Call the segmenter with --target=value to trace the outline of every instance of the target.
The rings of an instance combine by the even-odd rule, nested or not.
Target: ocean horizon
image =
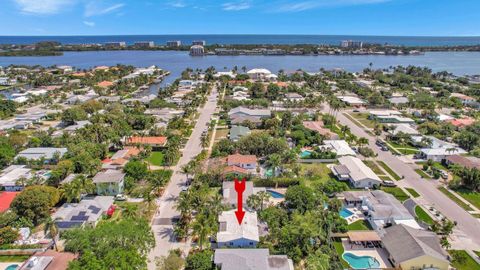
[[[281,44],[285,45],[306,44],[331,45],[339,45],[342,40],[353,40],[373,44],[384,44],[400,46],[457,46],[480,45],[480,36],[455,36],[451,37],[433,36],[381,36],[359,35],[297,35],[293,34],[285,35],[276,35],[246,34],[242,35],[232,34],[189,34],[185,35],[86,35],[64,36],[0,36],[0,44],[30,44],[42,41],[55,41],[65,44],[89,44],[111,42],[124,42],[131,44],[141,41],[152,41],[159,45],[165,44],[168,40],[179,40],[184,44],[190,44],[195,40],[205,40],[207,44],[219,44],[223,45],[236,44]]]

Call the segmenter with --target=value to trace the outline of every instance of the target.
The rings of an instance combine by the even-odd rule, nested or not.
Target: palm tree
[[[212,219],[202,213],[201,213],[197,215],[195,220],[192,225],[192,234],[198,238],[198,243],[201,251],[203,248],[204,243],[207,239],[208,235],[212,232],[211,221]]]
[[[360,147],[361,147],[368,144],[368,142],[369,142],[367,138],[363,137],[362,137],[360,138],[359,138],[357,142],[359,146]]]
[[[55,250],[58,251],[58,249],[56,239],[58,235],[58,228],[54,220],[49,216],[45,222],[44,229],[44,231],[45,235],[50,234],[50,235],[52,238]]]
[[[282,159],[280,155],[278,154],[273,154],[269,156],[267,162],[267,166],[268,166],[273,169],[275,175],[277,168],[280,168],[282,163]]]

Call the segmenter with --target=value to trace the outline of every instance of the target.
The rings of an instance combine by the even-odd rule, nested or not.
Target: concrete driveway
[[[168,255],[169,250],[180,248],[184,253],[188,252],[191,246],[189,242],[184,243],[176,241],[173,232],[173,227],[172,223],[179,217],[179,213],[175,208],[176,201],[186,181],[186,176],[181,173],[182,166],[186,164],[202,151],[201,142],[201,137],[202,133],[207,127],[210,122],[217,105],[217,88],[214,87],[204,107],[199,109],[200,115],[189,139],[185,146],[181,157],[177,165],[173,167],[173,175],[163,195],[157,200],[158,210],[152,221],[152,230],[155,236],[156,245],[154,249],[150,252],[149,257],[148,269],[155,269],[155,257]]]

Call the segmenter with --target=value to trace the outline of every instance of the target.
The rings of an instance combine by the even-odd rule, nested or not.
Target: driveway
[[[422,196],[422,200],[425,201],[437,209],[449,219],[457,222],[455,237],[452,243],[454,248],[469,249],[480,249],[480,222],[472,216],[441,192],[437,188],[437,183],[433,181],[429,181],[421,178],[414,170],[414,164],[406,164],[400,160],[397,156],[392,155],[389,151],[382,151],[375,144],[375,137],[366,133],[363,129],[357,126],[340,112],[337,114],[337,120],[342,124],[348,126],[353,134],[360,137],[368,138],[369,142],[369,146],[374,152],[378,154],[377,159],[384,162],[400,176],[404,176],[404,180],[397,182],[399,186],[410,187],[414,189]],[[328,105],[324,104],[322,111],[328,114]]]
[[[179,213],[175,208],[175,204],[183,186],[185,185],[186,179],[185,175],[181,173],[182,166],[186,164],[202,151],[201,142],[201,137],[202,133],[207,127],[210,122],[217,105],[217,88],[214,87],[204,107],[199,109],[200,115],[189,139],[185,146],[181,157],[177,165],[173,167],[173,175],[164,193],[157,201],[158,208],[157,213],[153,218],[151,227],[155,237],[156,245],[154,249],[150,252],[149,257],[148,269],[155,269],[155,257],[168,255],[169,250],[175,249],[179,248],[186,253],[190,250],[190,243],[176,242],[173,233],[173,227],[172,222],[178,218]]]

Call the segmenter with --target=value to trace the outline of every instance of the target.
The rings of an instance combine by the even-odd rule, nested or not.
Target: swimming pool
[[[311,156],[311,151],[305,150],[300,153],[300,158],[307,158]]]
[[[344,253],[342,257],[343,257],[343,259],[349,263],[352,268],[357,269],[365,269],[378,268],[380,267],[380,263],[373,257],[369,256],[356,256],[355,254],[349,253]]]
[[[354,213],[345,208],[342,208],[339,213],[341,217],[345,218],[345,219],[353,215]]]
[[[15,270],[19,268],[19,265],[15,264],[11,264],[13,265],[9,265],[9,266],[4,269],[6,270]]]
[[[283,198],[286,197],[282,194],[278,192],[271,190],[265,190],[274,198]]]

